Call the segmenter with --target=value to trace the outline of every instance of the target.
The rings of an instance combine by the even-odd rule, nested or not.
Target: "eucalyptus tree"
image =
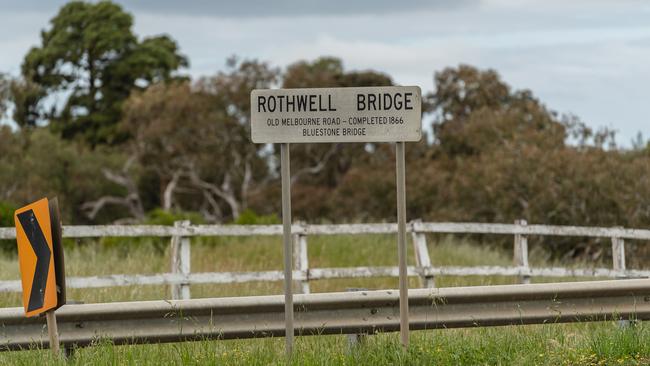
[[[37,118],[49,120],[52,128],[67,139],[81,138],[93,146],[104,143],[116,143],[127,138],[115,128],[120,119],[122,103],[134,89],[143,89],[155,82],[172,78],[176,70],[189,64],[187,59],[178,52],[178,47],[174,40],[165,35],[138,39],[132,30],[133,16],[124,11],[120,5],[108,1],[92,2],[73,1],[64,5],[50,22],[50,26],[41,32],[41,44],[29,50],[22,63],[22,74],[26,83],[33,83],[37,87],[30,87],[21,107],[18,111],[18,119],[30,125]]]

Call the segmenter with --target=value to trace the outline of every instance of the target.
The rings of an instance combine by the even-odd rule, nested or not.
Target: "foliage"
[[[6,202],[0,201],[0,227],[14,227],[14,212],[18,208]],[[0,250],[10,253],[17,253],[17,248],[15,240],[0,240]]]
[[[279,87],[294,88],[394,85],[390,75],[372,70],[347,70],[339,58],[329,57],[296,61],[283,70],[258,60],[229,58],[225,70],[192,82],[176,77],[176,70],[188,63],[170,37],[162,36],[139,40],[132,32],[133,18],[118,5],[104,1],[96,3],[71,2],[63,6],[43,33],[41,44],[26,55],[21,78],[0,78],[0,105],[7,109],[7,99],[14,104],[13,118],[22,129],[0,128],[0,200],[18,206],[39,196],[60,196],[65,221],[77,223],[148,222],[147,211],[170,223],[176,213],[195,212],[206,222],[257,222],[274,219],[280,210],[279,161],[277,146],[250,143],[250,93],[253,89]],[[433,91],[425,95],[425,112],[433,121],[433,139],[407,144],[408,217],[434,221],[512,222],[517,219],[546,224],[644,227],[650,225],[650,149],[640,136],[630,150],[617,147],[614,131],[590,128],[575,115],[558,115],[528,90],[514,90],[495,71],[460,65],[435,72]],[[395,220],[394,147],[390,144],[295,144],[291,147],[293,211],[295,219],[313,222],[388,221]],[[574,256],[600,260],[605,253],[596,241],[582,238],[578,245],[565,245],[565,238],[545,243],[555,257]],[[44,100],[63,95],[67,98],[62,110],[45,111]],[[42,127],[42,118],[50,118],[50,127]]]
[[[435,93],[431,97],[436,119],[434,125],[435,135],[441,149],[449,155],[467,154],[479,154],[488,149],[507,147],[511,144],[522,144],[535,145],[545,149],[551,149],[563,146],[566,137],[564,125],[555,119],[555,114],[549,111],[527,90],[512,92],[509,86],[503,82],[495,71],[491,70],[482,71],[467,65],[461,65],[457,68],[447,68],[435,75]]]
[[[250,93],[254,88],[271,86],[278,72],[265,64],[254,61],[242,61],[230,60],[230,71],[200,81],[194,85],[188,82],[156,84],[141,93],[133,93],[125,105],[124,116],[121,125],[133,138],[130,147],[139,163],[154,171],[160,186],[160,206],[167,210],[174,208],[199,211],[210,221],[223,221],[228,218],[235,219],[248,205],[248,198],[255,184],[268,178],[269,170],[260,150],[264,146],[257,146],[249,142],[250,128]]]
[[[8,77],[0,72],[0,119],[4,118],[6,112],[8,108],[8,103],[10,99],[10,87],[11,83]]]
[[[151,211],[147,214],[146,222],[144,223],[151,225],[160,225],[173,226],[176,221],[189,221],[193,224],[204,224],[204,221],[201,215],[193,212],[171,212],[160,209],[156,209]]]
[[[41,113],[38,108],[38,104],[41,99],[45,98],[47,94],[44,88],[39,84],[30,80],[22,78],[12,79],[9,85],[10,98],[13,104],[14,108],[12,115],[14,122],[21,128],[32,128],[37,126],[41,117]]]
[[[18,114],[22,125],[34,125],[36,112],[50,119],[51,126],[65,138],[80,137],[93,146],[102,143],[115,143],[124,138],[116,132],[115,126],[119,120],[122,101],[126,99],[133,88],[141,88],[161,80],[168,80],[176,69],[187,65],[187,59],[179,54],[175,42],[166,36],[147,38],[139,42],[131,30],[133,21],[132,16],[124,11],[120,6],[109,1],[93,3],[74,1],[64,5],[50,22],[52,27],[42,32],[41,46],[32,48],[25,57],[22,70],[25,81]],[[62,110],[44,111],[43,93],[67,96]],[[30,83],[36,84],[40,89],[34,93]]]
[[[274,214],[268,215],[257,215],[254,211],[250,209],[245,209],[240,215],[233,223],[239,225],[269,225],[280,224],[281,222],[278,216]]]
[[[592,324],[548,324],[540,326],[521,325],[502,327],[413,331],[408,349],[401,347],[398,333],[380,333],[367,336],[362,343],[351,349],[347,335],[329,335],[296,337],[293,359],[288,363],[284,350],[284,340],[280,337],[260,339],[224,341],[206,340],[182,343],[117,346],[106,340],[99,340],[89,347],[77,349],[70,360],[57,359],[47,350],[35,351],[4,352],[0,357],[0,364],[15,365],[45,364],[50,365],[102,365],[125,364],[151,365],[166,364],[191,365],[358,365],[362,366],[403,365],[580,365],[588,366],[607,365],[647,365],[650,361],[650,349],[647,345],[650,338],[650,333],[645,325],[629,328],[617,328],[613,322]]]
[[[18,208],[6,202],[0,201],[0,227],[14,227],[14,212]]]
[[[0,132],[0,199],[20,206],[44,197],[53,197],[58,196],[64,223],[85,222],[80,205],[89,197],[97,196],[104,192],[114,192],[114,188],[107,182],[97,179],[102,168],[114,166],[121,160],[117,152],[108,153],[101,149],[93,151],[82,145],[60,139],[47,129],[25,130],[13,132],[7,127],[1,127]],[[101,219],[105,220],[115,213],[108,212]]]
[[[379,144],[340,144],[296,144],[291,146],[292,174],[292,182],[295,186],[294,194],[297,198],[294,205],[298,217],[309,220],[320,219],[333,216],[332,210],[329,206],[330,200],[327,198],[332,196],[337,187],[344,182],[346,174],[356,167],[368,165],[372,158],[372,151]],[[349,71],[345,70],[342,60],[332,57],[321,57],[312,61],[298,61],[288,66],[283,76],[283,87],[288,88],[352,87],[359,86],[389,86],[394,84],[389,75],[375,71]]]
[[[435,365],[517,364],[548,365],[647,364],[650,360],[650,329],[645,322],[622,329],[614,322],[532,325],[412,331],[409,351],[402,351],[397,332],[370,335],[354,349],[350,350],[347,335],[333,335],[296,337],[294,360],[295,365],[327,365],[332,364],[355,365]],[[283,364],[285,359],[282,336],[262,339],[242,340],[211,340],[181,343],[115,346],[104,340],[99,340],[91,346],[78,349],[69,360],[54,361],[49,350],[6,352],[0,353],[0,365],[58,364],[62,365],[113,364],[221,364]],[[167,252],[155,248],[169,248],[169,238],[157,242],[145,239],[124,238],[117,246],[104,246],[92,241],[66,249],[66,274],[70,277],[113,274],[160,273],[169,271],[170,260]],[[192,272],[277,270],[282,261],[281,240],[272,236],[226,237],[214,243],[212,238],[191,238]],[[395,265],[395,235],[309,236],[310,266],[322,267]],[[511,251],[493,249],[488,245],[446,237],[439,241],[431,240],[431,255],[434,265],[507,265],[511,260]],[[145,285],[87,289],[68,289],[68,298],[86,303],[169,299],[169,285]],[[265,282],[191,285],[191,298],[281,294],[282,282]],[[346,280],[332,279],[311,282],[313,292],[343,291],[346,287],[393,288],[398,284],[395,278],[359,278]],[[437,276],[437,286],[468,286],[513,283],[513,277],[491,276]],[[0,252],[0,279],[19,279],[17,259],[12,255]],[[21,293],[5,293],[0,299],[0,307],[21,306]],[[550,278],[545,279],[535,278],[536,281],[556,281]],[[551,263],[539,263],[547,268]]]

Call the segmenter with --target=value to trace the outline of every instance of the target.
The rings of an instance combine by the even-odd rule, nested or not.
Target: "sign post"
[[[406,347],[409,343],[409,325],[408,302],[408,287],[407,264],[406,222],[406,208],[405,185],[405,149],[404,142],[396,142],[396,183],[398,239],[399,292],[400,296],[400,338],[403,346]]]
[[[281,143],[281,169],[282,203],[284,266],[284,281],[285,303],[285,331],[286,351],[287,355],[291,356],[293,347],[294,329],[293,322],[294,318],[293,305],[292,270],[292,255],[293,251],[291,229],[291,193],[290,158],[289,143]]]
[[[16,235],[23,292],[23,302],[26,316],[30,317],[45,314],[46,318],[51,350],[58,355],[60,351],[59,340],[56,322],[55,310],[65,304],[65,283],[64,262],[61,236],[62,232],[59,215],[58,202],[56,198],[50,201],[45,198],[19,209],[15,213]]]
[[[407,259],[406,232],[405,166],[405,142],[415,142],[421,140],[421,89],[415,86],[383,87],[253,90],[251,94],[251,138],[254,143],[281,143],[282,214],[283,220],[285,314],[286,332],[286,349],[288,357],[292,354],[294,330],[293,317],[291,215],[289,143],[293,143],[396,142],[396,168],[399,278],[400,296],[400,324],[401,342],[406,347],[409,341]]]

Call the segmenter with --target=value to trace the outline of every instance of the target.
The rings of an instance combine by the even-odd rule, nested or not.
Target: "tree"
[[[8,78],[4,74],[0,73],[0,120],[4,117],[6,112],[8,108],[8,103],[10,99],[10,86],[11,84]]]
[[[23,115],[33,116],[36,110],[51,122],[52,127],[67,139],[79,137],[93,145],[118,142],[125,137],[117,133],[116,126],[120,119],[121,105],[133,88],[142,89],[154,82],[171,78],[174,71],[187,65],[187,59],[179,54],[176,43],[167,36],[147,38],[139,42],[132,31],[133,18],[118,5],[108,1],[93,3],[74,1],[62,7],[57,15],[50,21],[51,27],[41,33],[41,46],[32,48],[25,57],[22,67],[23,76],[27,82],[35,83],[47,94],[56,93],[67,98],[61,110],[53,107],[49,112],[45,110],[44,93],[36,94],[37,98],[26,98]],[[32,124],[30,116],[24,123]]]
[[[64,140],[44,128],[24,129],[13,131],[8,126],[0,126],[0,201],[8,202],[15,207],[20,207],[41,197],[59,197],[64,222],[88,222],[82,213],[81,204],[91,197],[106,195],[119,195],[121,187],[116,187],[111,183],[97,179],[103,169],[115,169],[121,162],[122,158],[119,153],[101,148],[93,150],[78,143]],[[97,218],[100,222],[122,217],[123,213],[118,210],[109,210]]]
[[[237,218],[248,206],[249,195],[270,175],[263,145],[255,145],[250,140],[250,93],[253,89],[268,87],[275,82],[278,72],[266,64],[255,61],[239,61],[233,58],[228,61],[228,71],[222,72],[211,78],[206,78],[193,85],[188,82],[159,83],[142,92],[133,93],[125,104],[124,115],[121,126],[132,135],[131,150],[141,166],[154,172],[158,185],[160,207],[168,211],[175,209],[200,211],[207,221],[221,222]]]
[[[252,196],[259,196],[261,190],[272,177],[269,170],[269,154],[266,146],[253,144],[250,139],[250,117],[251,113],[250,96],[252,89],[269,88],[277,84],[279,74],[279,70],[266,63],[255,60],[242,60],[232,57],[227,62],[227,70],[219,73],[213,77],[201,80],[196,86],[199,90],[209,96],[212,105],[220,109],[217,122],[218,149],[211,151],[209,157],[194,167],[193,184],[201,189],[203,196],[210,201],[219,201],[228,203],[225,217],[237,218],[242,211],[248,207]],[[268,197],[262,197],[261,201],[267,201]],[[217,213],[215,205],[211,212]]]
[[[556,117],[555,113],[550,111],[527,90],[512,92],[507,84],[503,82],[494,70],[482,71],[468,65],[461,65],[457,68],[447,68],[435,74],[435,93],[429,97],[435,114],[434,129],[435,137],[443,151],[451,155],[464,154],[473,154],[509,143],[537,143],[541,142],[555,146],[563,146],[566,135],[566,128]]]
[[[44,90],[39,84],[23,78],[14,78],[9,84],[10,99],[13,104],[14,108],[12,117],[15,123],[21,128],[29,128],[36,127],[39,121],[42,118],[41,113],[38,109],[38,102],[47,95]]]
[[[159,183],[159,187],[147,187],[158,192],[159,206],[168,211],[174,207],[183,208],[183,203],[176,199],[175,194],[188,179],[191,169],[206,155],[213,153],[218,146],[214,146],[217,133],[217,125],[215,115],[219,111],[212,106],[206,96],[193,90],[189,82],[167,83],[156,84],[143,92],[134,93],[125,104],[124,117],[121,124],[133,137],[130,148],[133,157],[140,165],[153,171]],[[184,208],[189,208],[186,204]]]
[[[21,182],[20,177],[20,167],[16,163],[16,159],[20,158],[20,153],[22,145],[17,135],[13,133],[10,127],[5,125],[0,125],[0,201],[10,201],[13,197],[14,193],[18,190]]]
[[[294,191],[297,198],[295,206],[296,215],[306,218],[312,218],[328,216],[333,208],[329,205],[333,202],[328,199],[337,186],[343,182],[347,173],[354,166],[368,163],[371,153],[375,149],[374,145],[334,143],[335,144],[297,144],[292,146],[292,183],[296,184]],[[322,57],[312,61],[299,61],[288,66],[283,76],[283,87],[288,88],[347,87],[372,86],[389,86],[394,84],[388,75],[374,71],[346,71],[341,60],[333,57]]]

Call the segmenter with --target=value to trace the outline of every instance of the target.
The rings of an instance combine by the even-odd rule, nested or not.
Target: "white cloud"
[[[322,55],[342,57],[347,67],[355,69],[374,69],[389,73],[397,83],[421,85],[424,90],[432,90],[432,73],[445,67],[465,63],[496,69],[514,88],[529,88],[553,110],[576,113],[593,126],[607,125],[621,131],[622,141],[626,143],[640,130],[647,129],[645,121],[647,93],[645,86],[650,84],[650,74],[647,70],[650,53],[649,3],[637,0],[616,2],[600,1],[536,1],[524,3],[512,0],[490,0],[477,3],[470,1],[461,6],[396,12],[389,7],[380,12],[320,12],[316,9],[304,9],[289,16],[277,11],[270,16],[255,10],[240,16],[237,9],[220,13],[218,6],[202,9],[203,3],[195,2],[187,6],[195,9],[153,9],[149,6],[125,7],[135,15],[135,31],[139,36],[167,33],[179,42],[182,51],[190,57],[192,76],[212,74],[224,67],[226,58],[232,54],[269,61],[273,64],[283,66],[300,59],[313,59]],[[30,46],[38,41],[39,31],[55,13],[12,13],[9,4],[0,16],[0,50],[0,71],[18,72],[22,58]],[[181,3],[166,3],[168,7]]]

